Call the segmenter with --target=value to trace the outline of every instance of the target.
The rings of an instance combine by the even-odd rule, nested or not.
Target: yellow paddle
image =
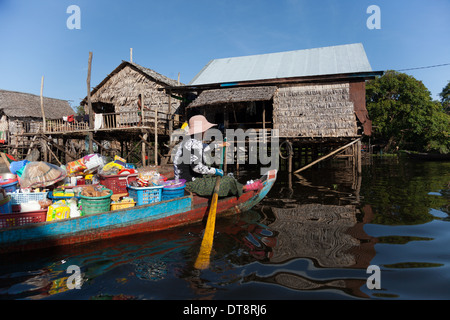
[[[201,245],[199,254],[195,262],[194,267],[197,269],[205,269],[209,267],[210,261],[210,256],[213,244],[214,236],[216,215],[216,211],[218,199],[218,195],[220,187],[221,176],[217,176],[210,208],[208,215],[207,223]],[[222,157],[220,165],[220,169],[222,169],[223,159],[225,152],[225,145],[223,148]],[[226,137],[223,142],[226,143]]]

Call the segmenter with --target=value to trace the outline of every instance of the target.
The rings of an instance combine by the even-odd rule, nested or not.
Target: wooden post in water
[[[358,140],[357,145],[357,171],[358,175],[361,175],[362,173],[361,154],[361,142],[362,141]]]

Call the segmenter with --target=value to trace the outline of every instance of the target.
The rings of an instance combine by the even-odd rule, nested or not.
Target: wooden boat
[[[418,160],[437,161],[450,161],[450,154],[446,154],[428,153],[422,153],[416,152],[404,151],[410,159]]]
[[[7,228],[0,229],[0,253],[6,253],[46,248],[102,240],[140,233],[152,232],[200,222],[204,219],[208,212],[211,199],[197,196],[191,195],[164,201],[134,207],[61,220],[42,222]],[[259,190],[246,192],[239,197],[235,196],[219,199],[217,206],[217,216],[231,215],[248,210],[258,204],[268,193],[276,180],[277,170],[271,170],[260,178],[264,185]]]

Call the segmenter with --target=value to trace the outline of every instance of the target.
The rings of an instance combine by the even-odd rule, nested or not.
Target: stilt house
[[[329,138],[356,137],[362,134],[371,135],[371,123],[365,106],[365,81],[382,73],[372,71],[362,44],[351,44],[330,47],[257,55],[211,60],[183,90],[196,92],[197,98],[188,105],[187,113],[202,113],[213,123],[225,123],[227,128],[246,128],[277,129],[281,138]]]
[[[168,115],[172,115],[177,112],[180,104],[180,100],[173,99],[161,89],[167,86],[179,86],[178,81],[169,78],[160,74],[153,70],[141,66],[132,62],[124,61],[91,91],[91,101],[93,112],[97,114],[103,114],[105,121],[109,121],[104,116],[109,114],[114,115],[113,123],[108,126],[118,126],[135,124],[139,122],[140,111],[138,105],[139,95],[143,95],[143,103],[148,109],[144,109],[144,119],[150,119],[153,115],[156,108],[160,120],[167,120]],[[87,97],[80,104],[84,106],[87,114]]]
[[[43,97],[43,102],[44,116],[42,112],[40,96],[27,93],[3,90],[0,90],[0,140],[5,145],[11,145],[19,147],[19,143],[25,149],[28,145],[28,141],[34,134],[42,130],[43,116],[49,120],[59,120],[74,114],[74,111],[67,101],[53,98]],[[23,135],[28,133],[28,137]]]

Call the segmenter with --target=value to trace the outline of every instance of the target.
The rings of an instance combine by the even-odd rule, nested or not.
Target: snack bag
[[[50,221],[57,220],[66,219],[70,217],[70,207],[66,204],[65,200],[59,200],[51,205],[48,209],[47,214],[46,221]]]
[[[66,167],[67,173],[70,174],[81,172],[87,169],[86,165],[83,158],[76,160],[68,163]]]
[[[114,159],[114,163],[115,163],[123,167],[127,166],[126,165],[126,160],[116,155],[115,155]]]
[[[105,157],[99,154],[90,154],[83,157],[83,160],[87,168],[87,170],[92,172],[101,168],[106,164],[106,160]]]

